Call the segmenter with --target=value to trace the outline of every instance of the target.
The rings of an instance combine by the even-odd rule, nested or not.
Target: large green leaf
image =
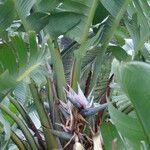
[[[0,101],[2,101],[5,96],[11,91],[11,89],[15,87],[16,83],[14,80],[15,79],[11,76],[10,78],[8,71],[3,72],[5,73],[0,74]]]
[[[100,102],[100,101],[103,95],[104,97],[106,90],[106,89],[109,83],[108,84],[110,75],[111,68],[111,64],[113,57],[111,54],[106,54],[103,56],[104,60],[100,67],[101,69],[101,71],[98,77],[98,79],[94,88],[94,99],[96,102]]]
[[[125,26],[121,25],[123,26],[119,26],[116,31],[115,34],[115,39],[118,41],[116,42],[122,46],[125,45],[125,39],[128,38],[129,38],[128,30],[127,30]]]
[[[27,86],[26,85],[24,82],[22,82],[18,84],[15,88],[13,92],[13,94],[15,98],[16,99],[24,104],[26,99],[29,99],[28,90],[27,88],[29,87]]]
[[[27,46],[26,44],[20,37],[16,36],[11,39],[11,44],[8,48],[9,50],[8,51],[13,53],[13,51],[14,50],[15,52],[16,54],[13,58],[12,55],[9,56],[12,57],[8,59],[12,60],[10,59],[14,58],[16,62],[16,57],[18,57],[19,68],[24,67],[27,62],[28,55],[27,57],[28,53],[27,55]],[[11,50],[9,49],[12,48],[13,50]],[[4,56],[6,56],[5,54]],[[8,64],[7,62],[6,64]],[[17,68],[17,65],[16,66]]]
[[[103,123],[100,127],[100,129],[104,143],[104,146],[106,150],[112,150],[113,146],[113,142],[117,147],[117,149],[121,149],[121,150],[125,149],[125,146],[122,141],[116,128],[111,122],[107,122],[109,123]]]
[[[127,115],[124,114],[116,109],[110,104],[109,107],[109,111],[111,119],[113,123],[116,127],[118,131],[119,132],[120,132],[123,137],[127,139],[127,141],[128,141],[132,142],[130,144],[130,148],[134,150],[135,148],[140,150],[140,147],[141,141],[147,141],[146,137],[144,133],[141,125],[139,121],[137,120],[139,119],[132,118]]]
[[[31,29],[37,32],[37,33],[45,27],[49,22],[50,15],[46,13],[40,12],[36,12],[32,14],[31,14],[26,18],[29,25]]]
[[[105,7],[111,15],[110,14],[105,24],[102,36],[101,37],[101,41],[102,45],[100,51],[101,49],[102,53],[99,52],[96,59],[96,64],[94,70],[93,78],[91,87],[94,87],[97,81],[97,78],[100,73],[101,67],[100,67],[103,61],[103,57],[105,53],[109,43],[111,40],[116,30],[119,25],[120,21],[128,6],[131,1],[132,0],[122,0],[118,1],[114,0],[101,0],[101,2]]]
[[[107,46],[116,30],[119,24],[121,19],[123,16],[123,15],[128,7],[128,6],[131,1],[132,0],[119,0],[121,1],[113,0],[101,0],[101,2],[111,15],[111,16],[108,17],[108,19],[105,30],[102,40],[102,42],[104,46],[104,49],[106,45]]]
[[[13,74],[17,71],[18,72],[17,64],[15,56],[12,50],[9,49],[11,48],[7,45],[5,44],[1,44],[3,45],[0,45],[0,60],[2,67],[3,71],[4,70],[8,69],[9,71],[9,73]]]
[[[150,20],[149,5],[147,0],[134,0],[132,4],[131,6],[130,4],[130,9],[132,9],[132,11],[128,11],[130,16],[131,16],[130,19],[127,19],[126,17],[126,25],[129,32],[133,40],[134,46],[134,50],[135,48],[136,53],[143,48],[145,42],[146,42],[150,39],[150,35],[149,31],[150,27]]]
[[[115,103],[116,106],[119,111],[124,112],[124,113],[130,115],[131,113],[133,118],[134,116],[136,119],[136,115],[133,107],[131,102],[127,96],[126,95],[122,88],[121,88],[119,75],[118,66],[120,65],[119,60],[118,62],[115,58],[112,62],[111,73],[114,74],[114,79],[112,83],[111,84],[111,100],[114,104]]]
[[[36,1],[34,0],[14,0],[15,4],[15,9],[19,17],[19,19],[21,19],[23,25],[26,31],[30,30],[30,27],[26,20],[26,18],[30,13],[30,11]]]
[[[11,37],[11,41],[6,44],[2,44],[0,48],[0,63],[2,67],[1,73],[2,72],[4,73],[0,74],[0,97],[5,95],[6,94],[13,88],[14,88],[16,83],[21,81],[25,78],[30,75],[32,71],[38,68],[44,58],[45,58],[43,54],[41,57],[41,52],[39,51],[37,46],[36,43],[36,35],[34,32],[30,32],[29,35],[29,43],[25,43],[23,39],[19,36],[17,36]]]
[[[29,0],[31,1],[27,0],[15,0],[16,11],[17,11],[20,16],[24,16],[24,17],[28,15],[29,15],[30,11],[32,7],[36,1],[37,0]]]
[[[6,30],[11,24],[13,20],[15,15],[14,2],[10,0],[6,0],[5,2],[3,1],[4,2],[0,2],[0,37],[2,33],[6,32]]]
[[[62,1],[58,0],[41,0],[39,4],[38,2],[38,9],[43,12],[48,12],[46,11],[50,12],[48,11],[53,11],[60,3]]]
[[[30,15],[27,19],[27,21],[25,18],[31,9],[35,1],[36,0],[28,1],[24,1],[20,0],[22,1],[16,1],[16,9],[21,20],[26,30],[33,29],[38,32],[47,25],[47,29],[51,35],[55,38],[59,36],[60,35],[64,34],[71,38],[77,40],[75,41],[79,41],[82,34],[83,34],[84,30],[83,30],[86,25],[86,24],[88,17],[89,12],[92,4],[91,0],[84,1],[78,0],[67,0],[63,1],[55,0],[46,1],[48,0],[40,1],[41,2],[37,4],[37,9],[35,9],[35,13],[31,14]],[[21,13],[21,9],[23,9],[22,11]]]
[[[49,20],[49,24],[47,25],[47,29],[51,36],[55,38],[55,37],[59,37],[58,36],[66,33],[77,25],[81,21],[80,17],[81,19],[80,15],[77,14],[73,12],[62,12],[58,13],[50,15]]]
[[[99,0],[98,4],[95,14],[94,18],[93,19],[93,26],[94,24],[95,28],[93,28],[94,33],[96,33],[97,32],[99,28],[99,24],[103,21],[105,20],[103,19],[106,19],[109,14],[105,7],[102,5],[100,1]]]
[[[84,28],[88,19],[89,12],[91,8],[92,2],[91,0],[84,1],[80,0],[67,0],[61,1],[57,0],[53,0],[47,1],[49,0],[44,0],[37,4],[37,8],[35,11],[40,14],[44,12],[45,13],[49,14],[49,24],[47,25],[47,29],[51,35],[52,36],[55,38],[56,38],[60,35],[64,34],[69,37],[77,41],[80,41],[81,35],[83,34],[84,30]],[[36,14],[36,18],[32,20],[31,19],[27,21],[31,21],[32,27],[35,27],[32,29],[36,29],[36,25],[35,25],[37,22],[37,27],[41,26],[43,23],[43,27],[47,24],[45,23],[44,25],[44,23],[46,19],[45,18],[41,18],[39,19],[44,19],[44,22],[40,22],[43,20],[36,20],[39,18],[39,14],[38,17]],[[32,15],[33,14],[29,15],[32,16]]]
[[[26,21],[29,27],[29,29],[31,29],[35,31],[37,33],[39,33],[49,22],[49,18],[50,14],[41,12],[34,12],[36,13],[31,13],[30,15],[26,17]],[[23,25],[21,25],[18,30],[20,31],[24,31],[24,29]]]
[[[149,143],[150,141],[150,121],[149,117],[150,109],[149,110],[150,104],[150,91],[149,93],[150,85],[150,65],[145,63],[139,62],[130,62],[132,63],[128,63],[120,67],[121,82],[124,90],[130,99],[134,107],[140,122],[143,128],[145,133],[147,136]]]
[[[118,110],[116,109],[110,104],[109,107],[109,111],[111,118],[111,119],[113,123],[121,134],[124,135],[124,136],[132,139],[133,138],[137,140],[144,140],[145,138],[145,136],[142,128],[140,124],[137,119],[129,117],[129,116],[124,114]],[[135,127],[136,125],[136,129]]]
[[[51,16],[53,20],[49,22],[48,28],[50,28],[51,33],[53,28],[56,34],[64,34],[72,39],[77,40],[75,41],[80,41],[80,38],[84,31],[84,26],[85,28],[86,24],[91,6],[92,5],[92,1],[90,0],[85,1],[79,0],[66,0],[62,1],[61,5],[58,6],[57,4],[58,4],[57,0],[50,3],[52,4],[47,6],[46,10],[49,10],[51,13],[52,11]],[[54,10],[51,9],[53,4],[56,6],[52,9]],[[55,19],[56,23],[52,21]],[[72,21],[69,20],[71,19]],[[46,3],[48,4],[48,2]],[[47,7],[49,6],[49,8]],[[62,23],[63,21],[63,25]]]
[[[112,52],[112,56],[113,54],[116,58],[117,59],[120,61],[126,61],[129,57],[125,50],[123,48],[116,46],[109,46],[108,49]]]

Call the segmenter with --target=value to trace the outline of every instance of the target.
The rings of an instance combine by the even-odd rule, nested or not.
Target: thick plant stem
[[[56,87],[59,99],[64,100],[65,100],[63,89],[66,85],[66,81],[65,76],[63,64],[62,62],[60,53],[58,48],[55,48],[54,43],[53,43],[51,38],[49,35],[48,43],[50,50],[52,61],[53,66],[54,70],[54,72],[56,79]]]
[[[61,123],[61,115],[59,110],[59,106],[60,102],[58,98],[57,93],[55,87],[55,86],[52,75],[52,71],[51,67],[48,63],[47,61],[47,64],[46,64],[49,75],[49,77],[47,78],[48,98],[49,105],[51,108],[50,107],[51,112],[50,110],[51,116],[51,121],[53,125],[54,130],[55,129],[58,129],[59,131],[59,127],[57,126],[56,126],[55,122],[60,123]]]
[[[53,127],[56,128],[55,122],[60,123],[61,123],[60,112],[58,111],[59,103],[60,103],[58,99],[54,85],[54,83],[51,79],[47,79],[48,85],[48,92],[49,104],[51,107],[52,115],[53,115],[51,119],[52,123],[53,123]],[[55,113],[55,117],[54,115]]]
[[[84,44],[88,36],[90,27],[94,17],[95,12],[97,5],[98,0],[93,0],[93,2],[90,10],[89,15],[85,28],[84,27],[84,32],[81,38],[80,39],[79,43],[82,45],[83,45],[83,42]]]
[[[35,134],[35,135],[37,138],[40,145],[44,150],[45,146],[45,145],[41,136],[39,133],[39,132],[32,120],[24,108],[18,101],[13,98],[14,97],[9,96],[9,98],[10,102],[14,105],[22,116],[25,121],[27,125]]]
[[[20,150],[30,150],[30,149],[26,147],[19,137],[12,131],[11,135],[11,139],[17,146]]]
[[[36,87],[34,83],[32,82],[30,85],[30,89],[33,97],[36,109],[39,116],[40,120],[43,130],[43,132],[44,134],[47,147],[48,150],[53,149],[58,149],[59,147],[57,140],[57,138],[50,132],[50,128],[51,129],[53,128],[51,123],[49,119],[48,120],[48,115],[46,113],[45,109],[43,105],[43,103],[38,92]]]
[[[71,83],[71,87],[77,92],[77,81],[78,83],[80,78],[81,64],[81,60],[82,62],[81,58],[77,57],[76,57],[74,61],[71,75],[71,81],[72,79]]]
[[[47,28],[45,28],[44,31],[45,35],[48,35],[48,39],[47,43],[49,47],[51,56],[51,58],[53,66],[54,74],[56,81],[56,86],[57,94],[58,98],[62,100],[63,101],[65,101],[65,97],[64,95],[63,88],[66,87],[66,81],[64,69],[61,56],[58,46],[55,45],[58,45],[57,42],[56,38],[54,43],[54,41],[49,33]],[[37,11],[39,9],[38,6],[38,5],[36,5],[34,6]]]
[[[23,133],[25,136],[31,148],[31,149],[38,150],[38,148],[35,141],[33,136],[28,129],[26,125],[22,122],[20,118],[19,118],[7,108],[3,105],[1,103],[0,105],[0,109],[3,111],[13,119],[20,128]]]
[[[98,0],[93,0],[91,8],[88,16],[89,16],[86,23],[83,34],[82,35],[79,42],[81,45],[78,52],[76,53],[78,53],[75,57],[74,63],[72,71],[72,78],[71,85],[74,90],[77,91],[77,82],[79,82],[80,77],[81,65],[82,61],[81,61],[86,52],[86,48],[85,50],[84,46],[88,36],[90,27],[92,23],[94,16],[97,5]]]

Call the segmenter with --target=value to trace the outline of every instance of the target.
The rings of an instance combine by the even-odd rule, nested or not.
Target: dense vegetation
[[[54,149],[79,150],[129,150],[150,150],[150,48],[150,4],[149,0],[1,0],[0,3],[0,149],[13,150],[13,149],[28,150],[50,150]]]

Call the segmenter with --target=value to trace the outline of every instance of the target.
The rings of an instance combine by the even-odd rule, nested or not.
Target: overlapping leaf
[[[138,117],[140,123],[148,139],[149,142],[150,140],[150,123],[148,115],[150,112],[149,105],[150,107],[150,91],[149,93],[150,85],[150,65],[145,63],[139,62],[133,62],[123,65],[120,69],[122,86],[124,90],[130,99],[134,107]]]
[[[34,32],[30,32],[29,35],[29,42],[28,44],[24,42],[22,38],[19,36],[12,37],[10,42],[6,44],[5,43],[1,45],[0,50],[0,61],[2,68],[1,72],[3,72],[0,76],[0,96],[5,96],[9,91],[10,89],[14,87],[16,82],[20,82],[21,81],[26,77],[34,70],[39,66],[43,57],[39,57],[41,56],[37,47],[36,42],[36,36]]]
[[[106,150],[113,150],[111,149],[115,146],[112,145],[116,145],[118,149],[123,149],[121,150],[125,149],[125,146],[122,141],[116,128],[111,122],[107,122],[109,123],[103,123],[100,127],[101,132],[104,142],[104,146]]]
[[[1,2],[0,5],[0,36],[3,35],[4,32],[6,32],[6,30],[11,24],[15,16],[15,11],[14,2],[10,0],[6,0],[5,2]]]
[[[147,0],[140,1],[142,0],[134,0],[130,6],[130,9],[128,10],[132,9],[132,11],[128,11],[130,16],[133,18],[129,19],[126,19],[126,25],[129,32],[134,43],[134,48],[136,52],[136,53],[144,47],[144,43],[148,41],[150,37],[149,28],[150,30],[150,21],[149,16],[150,18],[149,8],[150,10],[149,5]]]
[[[147,139],[144,133],[141,125],[139,121],[137,120],[139,119],[132,118],[122,113],[116,109],[111,105],[109,105],[109,111],[111,118],[111,119],[113,123],[124,138],[127,138],[127,140],[124,140],[128,143],[125,144],[129,146],[126,147],[133,149],[134,150],[134,149],[138,149],[140,150],[141,141],[143,141],[147,142]],[[129,143],[127,142],[129,141]]]
[[[102,64],[103,60],[103,56],[105,53],[109,43],[111,40],[119,24],[121,19],[125,12],[128,6],[131,1],[132,0],[122,0],[118,1],[114,0],[110,0],[104,1],[106,0],[101,0],[101,2],[108,11],[110,14],[107,19],[107,21],[104,27],[103,33],[101,37],[102,49],[101,47],[102,55],[100,52],[98,55],[96,61],[92,83],[92,87],[94,87],[97,81],[97,78],[100,72],[100,69],[102,68],[98,67]]]

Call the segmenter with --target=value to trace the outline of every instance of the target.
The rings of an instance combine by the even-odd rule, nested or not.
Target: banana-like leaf
[[[43,12],[47,12],[52,11],[58,6],[59,6],[59,5],[61,1],[59,0],[40,0],[40,2],[38,4],[38,9]]]
[[[150,28],[150,21],[149,17],[150,17],[149,9],[149,5],[147,0],[142,0],[144,1],[138,0],[134,0],[132,5],[130,5],[130,9],[131,7],[133,11],[128,11],[132,19],[125,19],[126,25],[129,32],[133,40],[134,44],[134,48],[136,52],[136,53],[142,49],[144,45],[144,43],[148,41],[150,38],[150,33],[148,32]]]
[[[4,32],[6,32],[6,30],[11,24],[15,16],[15,10],[14,12],[15,8],[14,10],[15,6],[14,8],[14,2],[10,0],[8,0],[0,2],[0,38],[2,34],[3,35]]]
[[[42,1],[39,4],[39,11],[51,12],[50,19],[48,26],[48,29],[52,36],[57,37],[62,34],[64,34],[73,39],[77,41],[79,41],[82,34],[83,34],[84,30],[83,30],[86,24],[88,17],[89,12],[92,4],[92,1],[90,0],[85,1],[77,0],[66,0],[61,3],[59,2],[61,1],[54,0],[50,1],[46,1],[48,2]],[[68,21],[71,20],[68,18],[71,18],[72,22]],[[63,25],[62,23],[63,21]]]
[[[29,0],[31,1],[27,0],[14,0],[16,13],[18,14],[19,18],[20,19],[21,19],[23,25],[26,31],[30,30],[30,26],[29,25],[26,21],[26,17],[30,14],[31,9],[35,3],[37,1],[35,0]]]
[[[86,24],[88,17],[93,1],[89,0],[84,1],[80,0],[65,0],[63,4],[60,6],[60,10],[64,11],[73,12],[77,14],[80,14],[81,20],[77,25],[66,33],[66,36],[71,37],[69,38],[76,40],[74,41],[78,41],[80,43],[81,38],[80,40],[82,34],[83,34],[85,26],[86,26]]]
[[[26,99],[30,100],[30,97],[28,93],[28,88],[27,90],[28,86],[23,82],[20,82],[15,88],[13,92],[13,94],[17,100],[23,103],[24,104],[26,100]]]
[[[23,25],[26,30],[33,29],[37,32],[38,32],[46,26],[49,33],[55,38],[56,38],[60,35],[65,34],[69,37],[76,40],[77,41],[79,41],[81,36],[82,35],[84,30],[83,30],[86,24],[91,6],[92,2],[91,0],[88,0],[85,2],[78,0],[66,0],[61,2],[57,0],[45,1],[41,1],[38,5],[37,3],[38,9],[34,12],[36,13],[31,14],[25,19],[32,7],[35,2],[35,0],[30,1],[18,1],[20,0],[16,1],[16,9],[20,18],[22,21]],[[22,8],[24,10],[21,12]],[[69,21],[72,20],[71,22]]]
[[[143,141],[147,142],[147,140],[142,128],[142,127],[138,119],[132,118],[122,113],[116,109],[110,104],[109,107],[109,111],[112,123],[116,126],[117,130],[120,132],[123,137],[129,139],[127,140],[131,141],[132,145],[130,145],[132,150],[133,149],[136,147],[136,149],[140,149],[140,145],[141,141]]]
[[[47,25],[47,29],[51,36],[52,37],[57,38],[57,37],[66,33],[76,26],[80,23],[81,19],[80,15],[76,14],[78,13],[70,12],[58,12],[60,13],[53,14],[49,16],[49,24]],[[70,21],[71,19],[71,23]],[[62,23],[63,21],[63,25]]]
[[[102,46],[100,50],[102,51],[102,55],[100,52],[98,55],[96,61],[96,65],[95,65],[93,77],[92,84],[91,86],[94,87],[97,81],[97,78],[100,72],[101,67],[100,67],[103,61],[103,56],[105,53],[109,43],[111,40],[120,22],[120,21],[128,6],[131,1],[132,0],[122,0],[118,1],[114,0],[101,0],[101,2],[108,11],[110,14],[104,27],[103,33],[101,39]]]
[[[44,57],[40,52],[37,47],[36,42],[36,36],[34,32],[30,32],[29,35],[29,42],[28,44],[24,42],[22,38],[19,36],[11,37],[11,42],[5,43],[7,44],[2,44],[0,48],[0,63],[2,67],[2,69],[0,72],[4,72],[0,75],[0,96],[2,97],[6,95],[12,88],[14,88],[17,83],[18,82],[22,81],[25,78],[31,74],[31,72],[39,67]]]
[[[115,58],[112,63],[111,73],[114,74],[114,80],[111,84],[110,86],[111,88],[111,95],[110,97],[113,103],[115,103],[115,106],[116,104],[118,110],[125,113],[126,114],[131,115],[133,117],[137,118],[136,114],[135,113],[133,106],[131,102],[121,87],[120,82],[120,78],[118,68],[119,64],[120,66],[119,60],[118,62]]]
[[[102,136],[103,140],[105,149],[108,150],[112,150],[112,149],[114,146],[115,144],[117,147],[117,148],[122,150],[125,149],[125,146],[122,141],[116,128],[113,124],[110,123],[112,122],[107,122],[109,123],[102,123],[101,127],[100,125],[100,129]]]
[[[96,56],[96,52],[97,53],[99,48],[98,46],[98,42],[97,42],[99,37],[99,33],[103,30],[101,28],[96,35],[91,38],[89,38],[86,42],[85,46],[84,47],[87,51],[84,57],[83,56],[82,65],[82,70],[85,70],[86,67],[93,62]],[[71,45],[73,46],[66,49],[63,51],[62,52],[62,57],[63,63],[65,70],[66,77],[68,80],[69,82],[70,78],[70,74],[73,63],[73,51],[74,53],[77,48],[78,50],[78,43],[74,43],[74,45]],[[87,78],[82,77],[82,79],[81,83],[82,81],[85,82],[84,80]]]
[[[128,30],[127,30],[125,26],[119,26],[116,31],[114,37],[115,35],[115,39],[116,39],[118,44],[121,46],[125,45],[125,41],[126,43],[125,39],[129,38]]]
[[[120,68],[121,82],[123,89],[131,101],[134,107],[138,117],[140,123],[146,135],[149,142],[150,142],[150,123],[148,115],[146,115],[150,113],[149,105],[150,107],[150,94],[149,90],[150,86],[150,65],[146,63],[138,62],[132,62],[121,66]]]
[[[92,1],[90,0],[84,1],[86,2],[79,0],[66,0],[61,2],[57,0],[53,0],[49,1],[41,1],[38,5],[38,10],[34,13],[36,14],[31,14],[27,19],[27,21],[30,21],[29,26],[24,20],[24,26],[28,26],[28,28],[33,27],[32,29],[34,29],[39,32],[39,30],[40,30],[46,26],[47,26],[47,29],[51,35],[52,36],[55,38],[59,36],[60,35],[64,34],[72,39],[77,40],[75,41],[80,41],[80,38],[84,31],[85,30],[83,30],[86,24],[88,17],[89,12],[92,4]],[[17,1],[17,9],[19,13],[20,11],[19,6],[20,6],[24,5],[22,1],[21,2]],[[34,0],[32,0],[30,5],[31,5],[28,10],[30,10],[34,3]],[[21,20],[27,13],[24,13],[20,15]],[[34,18],[31,16],[36,16],[36,18],[32,19],[30,18]],[[45,13],[45,16],[41,14]],[[28,4],[30,3],[25,2]],[[72,20],[71,22],[69,21]],[[49,22],[48,20],[49,18]],[[62,23],[63,21],[63,25]],[[48,22],[48,26],[47,24]]]
[[[99,6],[97,6],[95,14],[93,19],[93,23],[92,23],[94,27],[93,29],[94,33],[98,33],[97,32],[100,26],[100,23],[106,19],[109,14],[109,13],[106,9],[99,0],[98,5]]]
[[[105,93],[106,92],[106,88],[108,85],[109,78],[111,69],[111,64],[113,57],[112,55],[108,53],[109,54],[106,54],[102,57],[104,57],[103,65],[102,63],[101,66],[98,67],[101,67],[101,70],[97,80],[96,84],[94,88],[94,96],[95,94],[94,98],[94,101],[99,102],[102,97]],[[93,73],[94,75],[94,72]]]
[[[0,75],[0,101],[2,101],[5,96],[16,86],[16,81],[14,81],[14,78],[10,76],[9,75],[8,71],[6,71]]]
[[[26,20],[30,28],[38,33],[49,23],[50,14],[41,12],[34,12],[36,13],[31,13],[30,15],[26,17]],[[20,30],[22,27],[21,25]]]
[[[108,11],[109,12],[111,16],[109,16],[106,26],[104,34],[102,38],[102,42],[105,49],[105,45],[106,47],[110,41],[111,40],[114,33],[119,24],[120,21],[128,6],[131,1],[132,0],[122,0],[118,1],[114,0],[110,0],[104,1],[106,0],[101,0],[101,2]]]
[[[31,1],[25,0],[15,0],[16,7],[16,11],[17,9],[18,13],[22,13],[19,15],[24,16],[30,15],[29,14],[32,7],[36,1],[34,0],[29,0]]]
[[[109,46],[108,49],[112,52],[112,56],[113,54],[117,60],[118,59],[120,61],[126,61],[129,57],[125,50],[123,48],[116,46]]]

